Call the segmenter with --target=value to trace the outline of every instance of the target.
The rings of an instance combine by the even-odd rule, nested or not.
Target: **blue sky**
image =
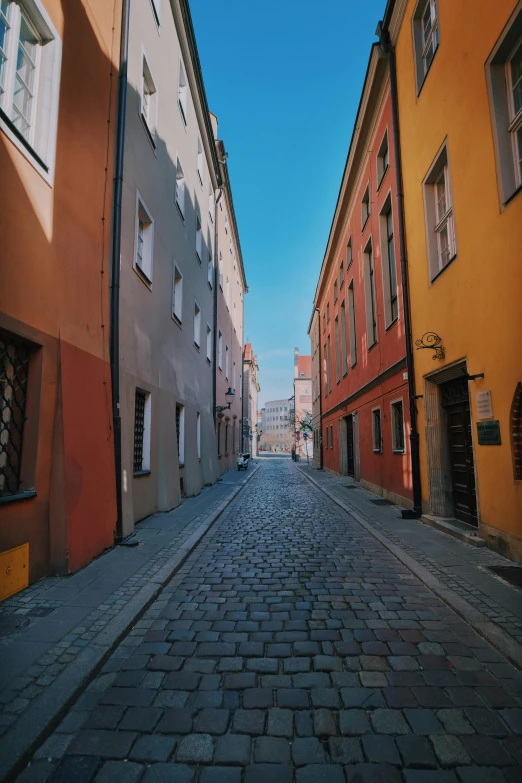
[[[251,341],[260,365],[260,407],[267,400],[292,396],[293,350],[296,345],[302,354],[311,353],[307,331],[317,282],[342,175],[376,25],[384,11],[386,0],[266,0],[257,3],[252,0],[190,0],[190,4],[209,106],[219,119],[219,135],[225,143],[249,293],[245,300],[245,339]]]

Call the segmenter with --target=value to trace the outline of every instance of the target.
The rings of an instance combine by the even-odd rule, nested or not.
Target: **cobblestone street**
[[[309,482],[288,459],[267,459],[116,649],[84,693],[71,706],[60,725],[36,751],[29,766],[16,778],[21,783],[169,783],[472,783],[520,783],[522,762],[522,679],[519,672],[431,591],[363,527]]]

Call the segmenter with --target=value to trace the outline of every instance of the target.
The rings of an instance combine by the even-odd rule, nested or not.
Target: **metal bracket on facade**
[[[475,380],[479,378],[484,378],[484,373],[474,374],[471,375],[466,373],[464,376],[468,381],[473,380]]]
[[[416,340],[416,349],[431,349],[434,351],[433,360],[438,359],[443,360],[445,357],[445,353],[442,344],[442,338],[434,332],[428,332],[423,335],[421,339]]]

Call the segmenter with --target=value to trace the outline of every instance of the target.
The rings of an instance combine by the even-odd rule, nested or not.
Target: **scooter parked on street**
[[[241,470],[246,470],[248,467],[250,456],[250,454],[246,453],[241,453],[238,455],[237,466],[238,471]]]

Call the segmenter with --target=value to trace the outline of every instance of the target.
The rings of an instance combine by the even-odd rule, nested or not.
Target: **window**
[[[333,425],[331,425],[330,428],[330,448],[334,449],[334,438]]]
[[[221,371],[222,368],[223,348],[223,340],[221,331],[219,331],[218,334],[218,367]]]
[[[178,157],[177,161],[176,172],[176,192],[175,196],[176,204],[183,219],[185,215],[185,206],[186,184],[185,176],[180,162]]]
[[[323,348],[323,393],[325,397],[328,395],[328,385],[327,362],[327,347],[325,342]]]
[[[350,345],[350,363],[352,367],[357,363],[357,353],[356,330],[356,322],[355,305],[354,294],[353,279],[348,289],[348,307],[349,313]]]
[[[351,266],[353,261],[352,246],[352,240],[350,236],[347,245],[346,271],[348,271],[349,270]]]
[[[230,283],[228,275],[226,278],[225,299],[228,310],[229,309],[230,303]]]
[[[212,330],[209,324],[207,322],[206,329],[206,357],[208,362],[210,363],[212,359]]]
[[[201,331],[201,311],[197,303],[195,303],[194,308],[194,344],[200,349]]]
[[[337,301],[338,297],[338,285],[336,280],[334,283],[334,305]]]
[[[343,300],[341,307],[341,365],[343,378],[346,374],[348,369],[347,362],[347,351],[346,328],[346,312],[345,301]]]
[[[185,125],[187,124],[187,107],[188,87],[185,69],[182,61],[180,59],[179,66],[178,98],[178,103],[182,118]]]
[[[234,360],[233,364],[232,381],[232,388],[235,393],[236,385],[236,363]]]
[[[389,166],[388,134],[386,130],[377,156],[377,172],[378,186],[380,186]]]
[[[328,393],[332,392],[332,378],[331,355],[331,340],[330,333],[327,337],[327,365]]]
[[[135,475],[147,472],[150,472],[150,447],[151,425],[151,397],[150,393],[136,387],[135,394],[134,446],[134,450],[133,471]]]
[[[327,303],[327,323],[331,322],[330,321],[330,305],[331,304]]]
[[[345,277],[344,276],[344,261],[341,261],[339,271],[339,287],[341,290],[344,284]]]
[[[157,105],[157,91],[145,56],[143,56],[140,104],[141,116],[144,122],[152,144],[156,146]]]
[[[227,344],[225,347],[225,376],[228,381],[229,375],[229,347]]]
[[[177,266],[174,266],[173,298],[172,315],[180,324],[182,321],[182,309],[183,287],[183,277]]]
[[[23,490],[22,469],[22,457],[26,416],[26,406],[30,353],[28,345],[4,332],[0,332],[0,498],[18,495]]]
[[[145,277],[148,282],[152,282],[153,250],[154,222],[144,203],[138,193],[137,198],[135,252],[135,268]]]
[[[361,204],[361,219],[363,230],[370,215],[370,204],[369,185],[367,185]]]
[[[380,236],[383,280],[385,324],[388,328],[398,317],[398,295],[395,253],[393,219],[391,204],[391,196],[387,197],[380,216]]]
[[[197,165],[196,167],[199,180],[201,185],[203,185],[203,162],[204,158],[203,153],[203,148],[202,141],[200,136],[198,136],[197,143]]]
[[[381,413],[380,408],[375,408],[377,409],[372,410],[372,426],[373,448],[373,452],[382,452],[382,443],[381,420]]]
[[[439,43],[439,29],[437,9],[437,0],[419,0],[413,15],[413,27],[417,91],[419,92],[430,67]]]
[[[519,381],[515,390],[510,413],[510,428],[514,476],[515,481],[522,481],[522,385]],[[1,494],[1,486],[0,488],[0,496]]]
[[[371,238],[364,251],[364,267],[365,287],[366,309],[366,319],[368,343],[368,348],[372,347],[377,341],[377,312],[375,282],[374,257]]]
[[[235,332],[236,330],[236,303],[234,303],[233,306],[233,317],[232,322],[233,320],[233,327]]]
[[[391,403],[392,448],[392,451],[400,453],[404,453],[405,449],[404,423],[403,406],[402,400]]]
[[[212,184],[210,181],[209,185],[208,206],[210,221],[214,222],[215,201],[214,197],[214,193]]]
[[[325,448],[328,449],[329,447],[329,427],[327,426],[325,430]]]
[[[54,164],[61,60],[61,41],[41,1],[37,0],[15,2],[10,0],[0,0],[0,107],[6,115],[0,118],[0,127],[13,143],[31,162],[49,183],[51,170]]]
[[[156,23],[159,28],[160,22],[161,0],[151,0],[151,4],[154,17]]]
[[[210,235],[209,233],[208,238],[208,253],[207,274],[207,278],[208,284],[211,289],[213,288],[213,279],[214,275],[213,260],[212,249]]]
[[[323,333],[326,329],[326,315],[327,314],[323,313]]]
[[[427,245],[430,277],[431,281],[452,261],[456,254],[456,248],[452,198],[447,148],[445,144],[431,168],[424,182],[426,217],[428,236]]]
[[[341,375],[340,364],[340,352],[339,329],[339,319],[336,315],[334,323],[334,330],[335,350],[336,372],[336,382],[339,383]]]
[[[184,466],[185,427],[185,410],[183,405],[177,404],[176,407],[176,433],[178,452],[178,463],[180,467]]]
[[[196,251],[196,255],[199,262],[201,264],[202,254],[202,229],[201,220],[198,209],[196,206],[196,233],[195,237]]]
[[[224,224],[225,233],[228,234],[228,217],[229,216],[225,215]]]
[[[504,205],[522,184],[522,2],[519,2],[486,63],[486,72],[493,128],[497,166],[497,174],[501,201]]]
[[[222,253],[220,250],[219,255],[218,273],[219,281],[219,285],[222,291],[223,291],[223,262]]]
[[[201,458],[201,414],[197,411],[196,418],[196,436],[197,454],[199,461]]]

